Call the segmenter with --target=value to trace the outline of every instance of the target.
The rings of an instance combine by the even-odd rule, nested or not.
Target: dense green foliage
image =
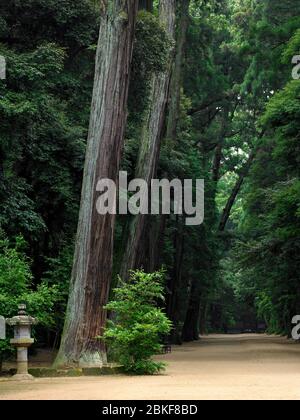
[[[300,80],[292,80],[292,57],[300,53],[300,6],[298,0],[191,0],[180,75],[179,103],[175,137],[170,145],[163,134],[157,177],[187,179],[205,178],[205,223],[198,227],[185,227],[184,216],[150,217],[142,248],[144,272],[136,272],[125,289],[117,289],[108,308],[117,314],[116,323],[107,330],[106,339],[112,339],[122,355],[122,362],[131,372],[156,371],[161,367],[147,360],[159,349],[157,339],[159,333],[166,333],[169,325],[162,311],[153,307],[162,293],[165,298],[164,306],[173,326],[169,339],[173,342],[198,339],[200,332],[254,329],[264,320],[269,332],[290,334],[291,318],[300,311],[299,249],[300,245],[300,183],[299,178]],[[15,315],[17,302],[25,298],[31,312],[43,321],[39,333],[49,345],[57,344],[62,328],[71,271],[93,82],[94,62],[99,22],[99,2],[91,0],[12,0],[0,4],[0,54],[7,59],[7,79],[0,81],[0,227],[3,233],[0,245],[0,315]],[[122,167],[134,178],[144,118],[147,109],[152,76],[165,69],[170,42],[158,20],[158,2],[154,1],[153,13],[140,10],[137,22],[128,107],[128,119]],[[128,218],[119,216],[115,236],[114,270],[117,275],[127,237]],[[220,229],[219,223],[237,182],[242,179],[229,211],[225,229]],[[159,270],[163,265],[167,271],[163,293],[159,274],[149,275],[145,272]],[[129,317],[125,314],[126,306],[131,308]],[[181,18],[178,10],[178,27]]]
[[[264,95],[269,92],[265,105],[256,123],[260,125],[265,133],[256,146],[258,151],[244,195],[244,212],[242,220],[238,227],[240,237],[233,257],[236,263],[237,282],[236,286],[240,296],[252,300],[259,316],[266,321],[269,332],[290,334],[292,317],[299,312],[299,197],[299,145],[298,141],[299,125],[299,80],[291,81],[292,57],[298,53],[299,2],[290,2],[283,4],[276,2],[267,2],[266,8],[262,13],[261,22],[256,23],[257,35],[254,58],[250,67],[254,66],[253,62],[259,63],[260,67],[256,66],[256,80],[247,83],[255,89],[264,89]],[[270,55],[268,63],[263,63],[261,55]],[[267,40],[271,47],[262,52]],[[272,95],[277,90],[276,94]]]
[[[36,317],[41,327],[45,327],[50,329],[55,326],[55,315],[54,311],[56,303],[60,300],[57,287],[55,285],[50,287],[45,283],[41,283],[34,292],[31,288],[33,279],[30,267],[30,262],[26,256],[25,251],[25,243],[22,237],[17,237],[13,246],[11,246],[8,240],[1,235],[0,240],[0,314],[6,318],[14,316],[18,313],[18,304],[25,302],[31,315]],[[0,341],[0,361],[12,352],[12,348],[9,343],[8,339]]]
[[[164,272],[160,272],[151,274],[147,274],[143,271],[131,272],[130,279],[126,282],[120,282],[120,287],[114,290],[115,300],[110,302],[106,307],[107,311],[112,311],[112,320],[108,322],[108,326],[103,335],[103,339],[108,343],[116,358],[123,366],[125,371],[129,373],[140,374],[153,374],[159,372],[164,368],[164,364],[153,360],[152,356],[161,352],[162,347],[160,343],[161,336],[169,334],[171,328],[171,324],[162,309],[157,308],[157,303],[164,300],[163,291]]]

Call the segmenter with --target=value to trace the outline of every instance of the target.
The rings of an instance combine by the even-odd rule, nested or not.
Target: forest
[[[15,316],[19,302],[26,302],[29,313],[40,320],[35,332],[37,346],[59,350],[56,365],[84,364],[91,365],[107,360],[107,341],[123,347],[126,339],[119,330],[106,331],[106,340],[100,340],[108,322],[129,322],[124,313],[134,313],[137,303],[148,313],[149,329],[144,332],[162,335],[164,343],[176,345],[195,341],[205,334],[264,330],[269,334],[291,335],[291,319],[300,312],[300,64],[300,0],[280,0],[8,0],[0,3],[0,55],[6,60],[6,77],[0,80],[0,316]],[[143,178],[149,185],[152,179],[203,179],[205,183],[205,218],[200,226],[186,226],[185,215],[99,215],[96,211],[96,181],[102,178],[117,180],[120,171],[126,171],[130,179]],[[6,359],[13,352],[8,339],[0,342],[0,360]],[[147,305],[146,296],[158,304],[152,311]],[[135,340],[147,340],[140,331]],[[158,325],[155,331],[150,330],[151,322]]]

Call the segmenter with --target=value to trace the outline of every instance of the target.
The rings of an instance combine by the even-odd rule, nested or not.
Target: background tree
[[[159,4],[159,21],[161,26],[165,29],[167,37],[165,44],[169,43],[165,59],[165,68],[160,72],[153,75],[150,82],[149,103],[143,119],[143,124],[141,130],[141,139],[134,177],[144,179],[150,187],[151,180],[155,178],[160,152],[162,133],[165,120],[166,108],[169,92],[169,87],[173,57],[173,51],[175,40],[175,22],[176,4],[175,0],[161,0]],[[128,240],[126,245],[121,268],[121,275],[124,280],[127,277],[129,270],[137,268],[142,262],[141,257],[142,253],[141,251],[144,246],[143,236],[145,235],[145,222],[146,216],[142,213],[133,218],[129,225],[128,234]]]

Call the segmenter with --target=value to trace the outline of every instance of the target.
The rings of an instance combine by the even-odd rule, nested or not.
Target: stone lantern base
[[[32,344],[34,340],[32,339],[12,339],[11,341],[10,339],[11,344],[12,344],[17,347],[17,374],[12,377],[11,380],[23,381],[26,380],[34,380],[33,376],[28,373],[28,347]]]

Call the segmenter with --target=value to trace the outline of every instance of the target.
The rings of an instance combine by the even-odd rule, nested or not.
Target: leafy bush
[[[130,278],[128,284],[120,280],[120,287],[114,290],[115,296],[115,300],[106,305],[106,309],[113,312],[113,320],[108,321],[108,324],[102,338],[108,343],[110,347],[115,353],[119,362],[123,365],[126,372],[137,374],[154,374],[159,372],[165,368],[165,364],[151,359],[152,356],[160,353],[161,349],[160,340],[160,336],[169,333],[171,328],[171,323],[168,319],[163,310],[157,307],[157,302],[163,299],[163,286],[164,272],[158,272],[151,274],[147,274],[142,271],[131,272]]]
[[[18,305],[22,302],[26,302],[28,313],[38,319],[40,325],[49,327],[54,323],[53,312],[54,305],[58,297],[58,291],[56,287],[49,287],[45,284],[40,284],[35,291],[31,291],[32,276],[30,268],[30,262],[26,256],[24,250],[26,243],[22,237],[17,237],[13,245],[6,239],[0,231],[0,314],[6,318],[17,315]],[[0,368],[2,360],[12,354],[13,350],[9,343],[8,339],[4,340],[0,340]]]

